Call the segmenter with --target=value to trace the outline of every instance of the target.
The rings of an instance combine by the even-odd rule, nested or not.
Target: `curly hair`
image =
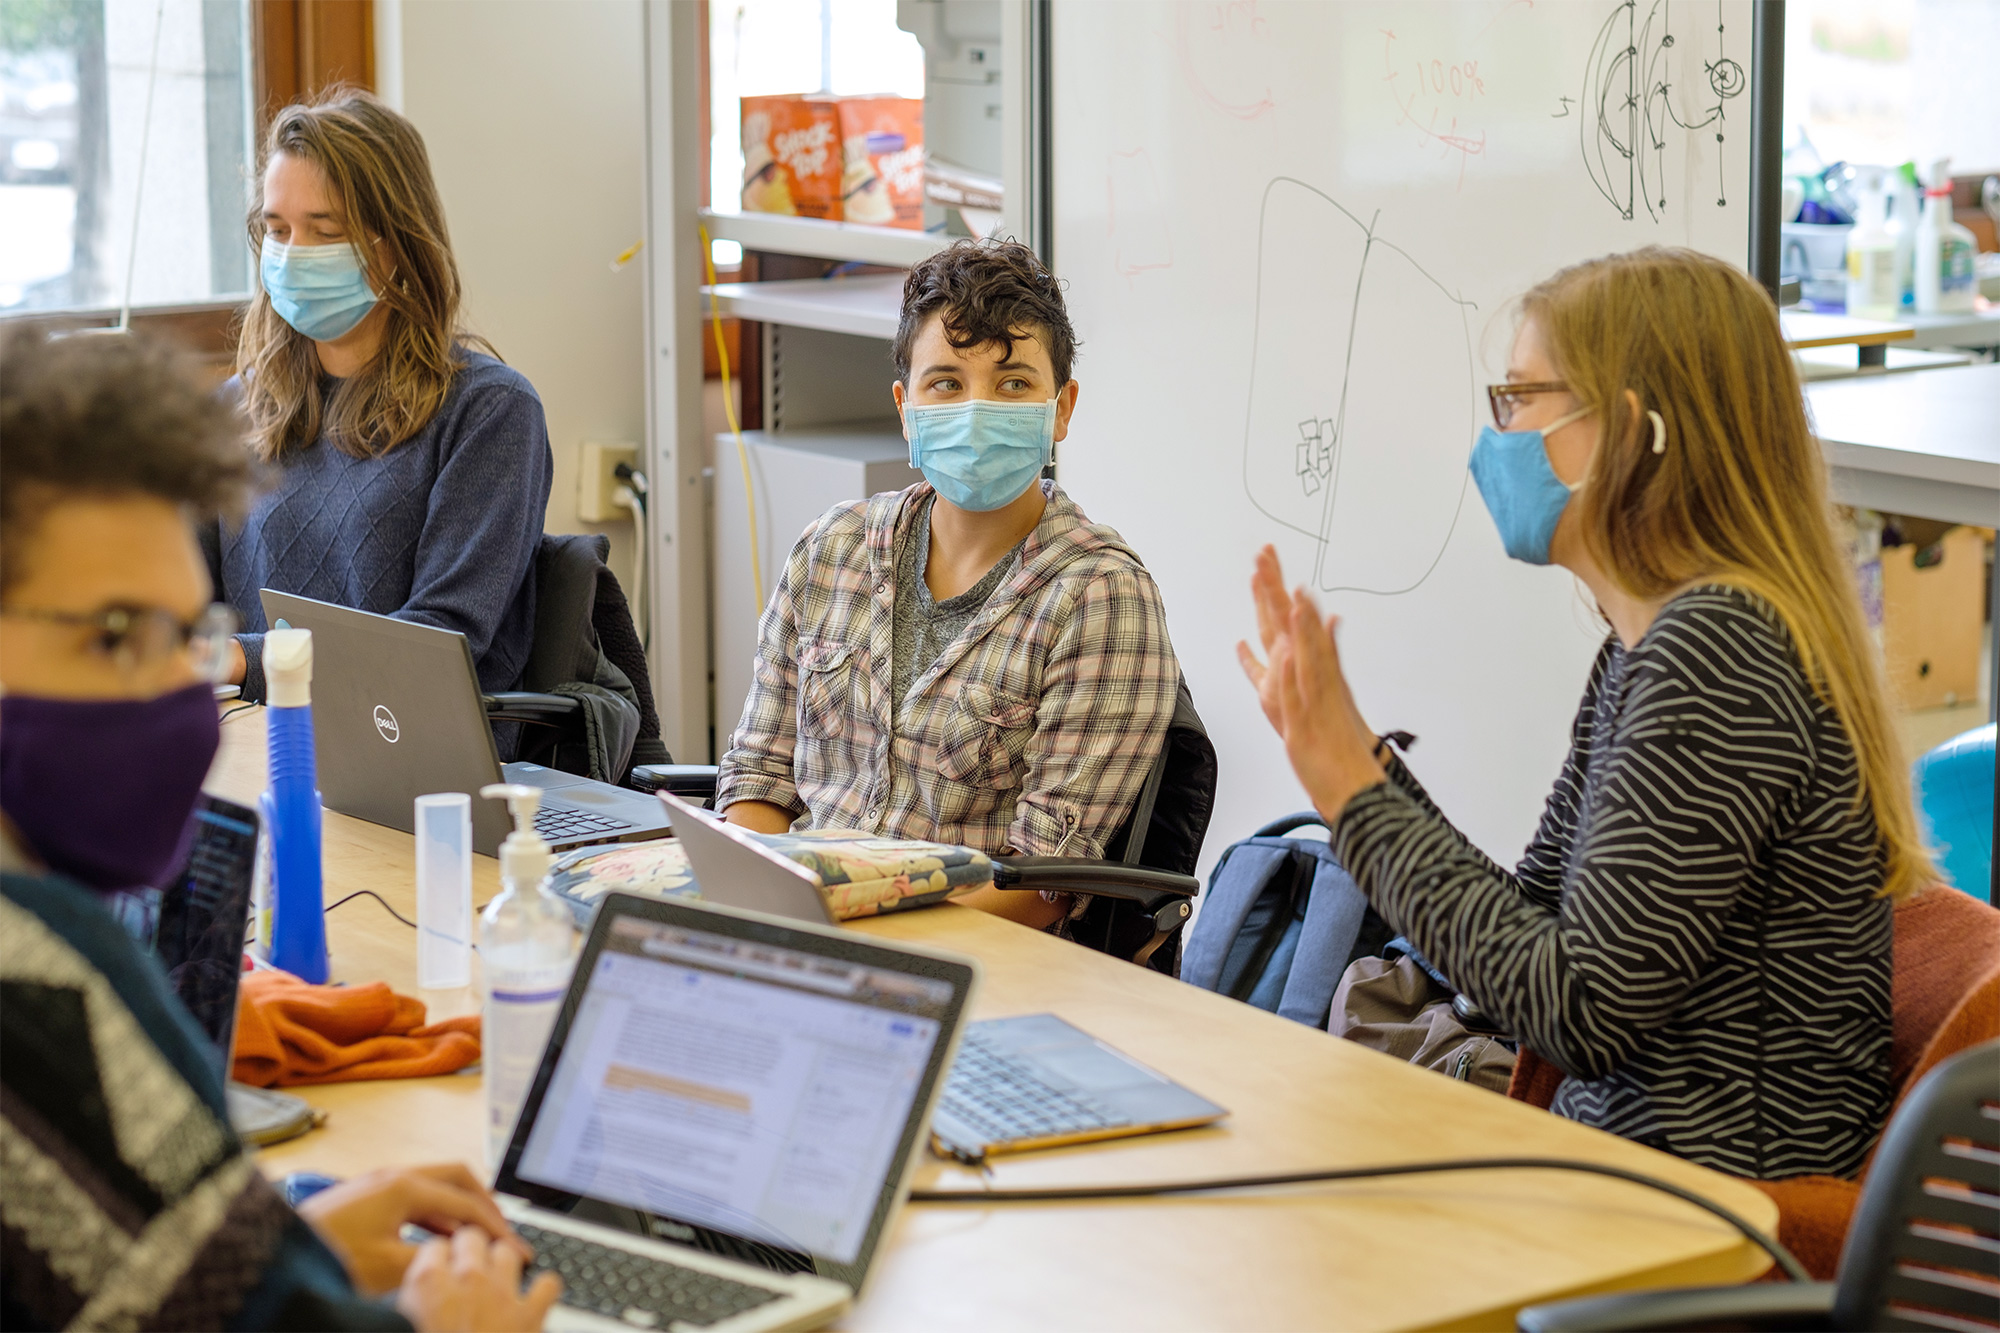
[[[188,508],[196,518],[234,517],[242,510],[256,476],[256,466],[242,443],[242,424],[230,406],[210,391],[192,360],[167,345],[141,337],[76,335],[53,339],[37,329],[19,329],[0,336],[0,550],[0,590],[21,571],[20,554],[53,501],[65,494],[156,497]]]
[[[913,266],[904,284],[901,314],[892,352],[898,376],[906,385],[910,377],[912,345],[931,314],[943,311],[943,329],[951,346],[962,349],[1000,345],[1003,357],[1010,357],[1017,337],[1037,336],[1049,353],[1058,387],[1069,382],[1078,343],[1066,310],[1059,281],[1030,249],[1019,242],[963,239]]]

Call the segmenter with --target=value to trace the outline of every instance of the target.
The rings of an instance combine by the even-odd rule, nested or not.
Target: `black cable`
[[[417,928],[417,923],[401,915],[378,893],[372,890],[363,889],[350,894],[327,906],[324,910],[329,913],[338,907],[356,898],[365,896],[374,898],[396,920],[413,929]]]
[[[1506,1157],[1458,1159],[1388,1166],[1322,1170],[1158,1184],[957,1191],[912,1190],[910,1202],[945,1204],[973,1204],[1121,1199],[1468,1170],[1517,1169],[1568,1170],[1611,1177],[1665,1192],[1719,1217],[1767,1253],[1792,1283],[1814,1281],[1799,1261],[1783,1245],[1726,1208],[1675,1184],[1637,1172],[1583,1161],[1554,1158]]]
[[[224,722],[241,713],[262,706],[257,702],[240,703],[228,709],[219,716],[219,723]]]

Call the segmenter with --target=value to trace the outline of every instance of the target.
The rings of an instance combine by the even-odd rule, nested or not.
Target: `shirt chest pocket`
[[[813,640],[803,643],[798,651],[799,697],[798,732],[801,739],[851,740],[857,728],[852,713],[858,703],[856,655],[850,645],[836,641]]]
[[[1024,754],[1034,726],[1035,708],[1031,701],[993,689],[983,684],[971,683],[962,688],[947,719],[936,756],[940,775],[954,781],[994,790],[1011,789],[1020,783],[1015,768]]]

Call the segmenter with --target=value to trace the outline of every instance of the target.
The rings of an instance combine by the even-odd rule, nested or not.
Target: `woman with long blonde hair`
[[[258,499],[243,524],[220,532],[218,583],[247,626],[233,670],[248,699],[261,699],[262,587],[455,630],[468,636],[483,689],[513,689],[526,665],[534,621],[533,564],[551,483],[552,460],[541,404],[530,383],[460,325],[460,281],[424,143],[412,123],[364,91],[336,89],[278,112],[268,131],[257,199],[247,221],[262,284],[243,321],[233,385],[248,421],[253,450],[278,474],[276,487]]]
[[[1759,286],[1725,262],[1684,249],[1651,248],[1566,268],[1527,293],[1505,383],[1489,390],[1496,425],[1482,432],[1471,467],[1509,556],[1567,567],[1589,587],[1610,627],[1573,726],[1571,751],[1524,859],[1512,873],[1492,863],[1449,824],[1399,759],[1366,726],[1340,671],[1334,628],[1304,591],[1287,594],[1274,551],[1260,554],[1253,583],[1263,659],[1244,643],[1238,653],[1344,863],[1376,908],[1463,992],[1565,1075],[1552,1110],[1726,1171],[1755,1178],[1858,1171],[1889,1109],[1891,901],[1931,881],[1874,652],[1834,526],[1825,473],[1773,305]]]

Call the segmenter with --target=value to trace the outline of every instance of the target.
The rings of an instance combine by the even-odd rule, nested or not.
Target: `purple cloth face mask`
[[[148,700],[68,700],[16,695],[0,696],[0,807],[33,854],[53,870],[100,892],[162,886],[187,857],[195,828],[194,809],[220,739],[214,690],[204,682]]]

